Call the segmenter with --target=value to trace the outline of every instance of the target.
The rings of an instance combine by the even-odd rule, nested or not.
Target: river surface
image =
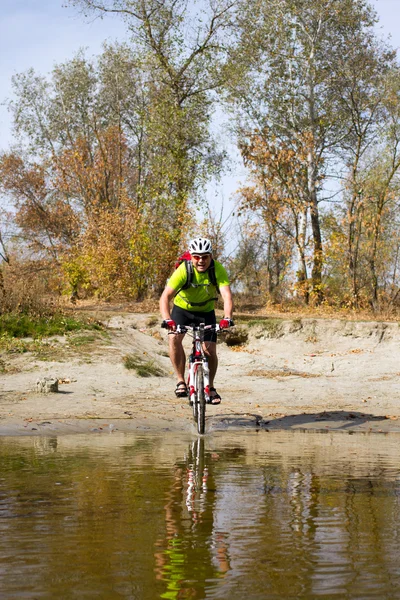
[[[398,435],[284,432],[217,433],[200,438],[174,434],[122,434],[104,427],[103,433],[54,437],[0,437],[0,599],[47,599],[197,599],[206,598],[242,600],[286,598],[400,598],[400,439]]]

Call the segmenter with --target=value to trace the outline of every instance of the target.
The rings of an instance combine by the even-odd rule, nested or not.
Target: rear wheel
[[[197,429],[199,434],[204,434],[205,428],[205,415],[206,407],[204,387],[204,376],[203,365],[199,364],[197,368],[195,379],[196,394],[197,414]]]

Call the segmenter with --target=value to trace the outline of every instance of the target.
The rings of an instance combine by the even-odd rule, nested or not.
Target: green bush
[[[247,322],[248,328],[254,327],[258,327],[263,332],[255,336],[257,339],[265,336],[271,338],[276,338],[282,336],[282,319],[254,319]]]
[[[8,313],[0,316],[0,335],[6,335],[17,338],[31,337],[36,338],[47,337],[55,335],[62,335],[68,332],[88,329],[101,330],[102,326],[100,324],[83,319],[78,319],[60,314],[56,314],[48,317],[40,316],[35,316],[27,314]]]
[[[151,376],[162,377],[164,374],[163,370],[152,360],[145,360],[138,354],[129,354],[123,357],[123,361],[125,368],[131,370],[135,370],[137,375],[141,377],[149,377]]]
[[[38,339],[27,341],[11,336],[6,333],[2,333],[4,334],[0,334],[0,351],[2,351],[11,354],[22,354],[28,352],[34,352],[38,355],[43,353],[44,350],[53,350],[55,344],[51,344],[43,340]]]

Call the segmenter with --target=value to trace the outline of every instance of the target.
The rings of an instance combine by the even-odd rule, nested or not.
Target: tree
[[[304,214],[309,213],[313,240],[312,291],[319,303],[323,297],[322,280],[324,259],[319,210],[319,204],[324,199],[322,183],[336,159],[336,151],[349,130],[349,121],[343,118],[343,110],[339,101],[340,79],[338,70],[358,48],[353,42],[355,33],[360,36],[371,30],[375,22],[375,15],[370,6],[362,0],[317,0],[311,3],[306,0],[255,0],[241,4],[237,18],[237,44],[232,56],[228,93],[229,100],[240,112],[238,131],[243,138],[250,129],[267,130],[278,143],[295,150],[298,140],[307,140],[306,170],[307,174],[304,190]]]
[[[217,60],[222,59],[226,51],[223,42],[223,36],[230,24],[231,14],[235,0],[221,0],[210,3],[209,11],[196,3],[189,9],[186,0],[166,0],[161,3],[155,0],[72,0],[71,4],[82,8],[84,13],[97,15],[118,14],[124,19],[132,35],[133,43],[143,58],[144,69],[150,79],[150,86],[154,92],[152,108],[162,117],[156,120],[157,126],[153,131],[155,148],[169,146],[169,161],[161,160],[159,179],[164,180],[166,168],[169,173],[169,193],[173,195],[178,211],[174,218],[180,223],[184,222],[188,205],[189,194],[201,187],[211,174],[219,171],[222,156],[218,153],[210,142],[209,129],[213,99],[212,93],[221,86],[221,71],[217,66]],[[178,236],[174,245],[177,249],[180,240]]]
[[[8,248],[6,237],[7,234],[8,224],[10,220],[10,213],[0,207],[0,296],[4,296],[5,292],[4,283],[3,266],[10,263],[10,254]]]
[[[253,298],[257,299],[261,297],[273,303],[282,302],[287,292],[288,272],[291,262],[292,247],[287,243],[288,239],[277,226],[275,221],[266,218],[261,209],[251,213],[243,211],[238,219],[238,249],[234,256],[228,261],[232,281],[239,290]]]
[[[256,185],[240,189],[242,209],[261,211],[266,228],[270,230],[273,239],[277,240],[277,233],[279,229],[282,246],[282,255],[288,260],[288,244],[291,248],[294,241],[297,252],[297,290],[304,298],[307,304],[309,299],[309,292],[307,282],[307,255],[306,251],[307,241],[306,231],[308,206],[306,193],[307,187],[307,139],[303,141],[299,140],[297,146],[289,148],[280,140],[275,139],[267,128],[260,132],[254,133],[240,143],[241,150],[244,161],[250,170],[251,179]],[[290,238],[284,243],[284,238]],[[289,256],[293,253],[290,249]]]
[[[389,92],[389,82],[397,70],[395,59],[395,52],[377,40],[373,31],[355,28],[353,42],[344,60],[339,58],[335,74],[337,81],[337,102],[344,122],[348,124],[348,131],[337,147],[337,156],[345,171],[343,181],[346,212],[343,225],[347,233],[347,253],[346,262],[348,267],[353,306],[358,307],[360,284],[360,247],[363,230],[363,212],[365,208],[364,179],[366,172],[371,168],[374,161],[375,148],[381,145],[382,136],[387,136],[388,119],[385,105]]]
[[[16,224],[20,227],[32,250],[42,257],[47,254],[58,264],[62,251],[71,244],[77,235],[79,229],[78,218],[69,205],[61,200],[57,190],[48,183],[45,169],[43,165],[26,161],[18,154],[11,153],[0,156],[0,184],[2,191],[10,195],[14,201],[17,211],[15,217]]]
[[[349,304],[355,308],[368,302],[374,310],[379,309],[380,295],[390,278],[395,286],[395,279],[389,275],[391,268],[396,274],[397,251],[396,214],[398,209],[399,135],[399,70],[387,61],[373,62],[370,56],[371,74],[368,87],[365,80],[363,88],[355,75],[351,88],[343,87],[343,99],[352,115],[352,124],[348,140],[344,140],[343,155],[346,160],[347,173],[344,180],[343,203],[333,212],[337,220],[329,239],[331,249],[335,249],[336,263],[340,263],[342,293],[349,292]],[[340,239],[340,245],[332,242]],[[374,58],[383,58],[375,53]]]
[[[10,263],[10,253],[8,247],[7,239],[8,235],[9,225],[12,219],[11,213],[0,207],[0,260],[4,263]]]
[[[109,223],[113,212],[114,224],[123,237],[133,275],[128,277],[128,269],[117,268],[110,271],[125,277],[125,283],[120,282],[114,286],[139,298],[151,290],[159,290],[165,284],[165,276],[178,253],[184,228],[192,219],[191,204],[211,172],[220,170],[220,159],[213,146],[208,129],[208,103],[204,94],[190,94],[179,104],[173,87],[165,84],[162,76],[148,58],[126,46],[106,46],[98,61],[88,61],[81,52],[74,59],[56,67],[49,82],[32,71],[14,77],[16,99],[11,106],[14,116],[15,130],[20,140],[20,150],[3,158],[3,188],[11,193],[18,208],[19,224],[35,246],[38,231],[48,236],[48,251],[56,235],[48,223],[50,206],[58,211],[60,222],[66,222],[65,211],[72,213],[68,219],[80,231],[70,238],[61,262],[75,282],[81,280],[90,289],[90,279],[93,275],[93,287],[101,293],[102,284],[99,272],[104,273],[103,282],[106,289],[113,289],[105,274],[110,265],[104,258],[104,268],[93,264],[94,254],[88,252],[87,239],[96,246],[101,240],[110,248],[111,238],[95,236],[95,230],[104,232],[99,219]],[[36,223],[33,228],[32,198],[21,194],[16,181],[7,165],[16,160],[28,188],[35,173],[37,178],[35,207],[46,205],[46,211],[35,210]],[[120,238],[114,236],[115,250],[119,247]],[[30,203],[29,218],[22,217]],[[136,283],[131,279],[136,272],[138,279]],[[4,178],[7,168],[10,178]],[[138,274],[146,273],[145,280]]]

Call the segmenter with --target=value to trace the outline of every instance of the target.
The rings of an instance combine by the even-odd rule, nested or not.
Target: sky
[[[127,40],[124,24],[118,17],[108,17],[104,19],[86,20],[78,12],[76,8],[63,6],[63,0],[2,0],[0,27],[0,150],[5,151],[12,141],[11,118],[4,104],[5,99],[12,98],[11,78],[14,74],[22,72],[32,67],[38,73],[45,75],[51,71],[55,64],[69,60],[81,48],[85,48],[89,56],[100,53],[104,41]],[[396,48],[400,48],[400,0],[372,0],[380,18],[379,32],[385,37],[391,35],[391,43]],[[229,198],[238,185],[238,181],[244,177],[243,171],[238,164],[236,175],[232,174],[224,178],[218,187],[211,187],[209,191],[211,203],[213,196],[218,195],[220,202],[229,203]]]
[[[64,8],[62,0],[2,0],[2,10],[0,25],[0,150],[5,150],[12,140],[11,120],[7,109],[4,105],[4,101],[12,97],[11,77],[32,67],[39,74],[45,75],[51,72],[55,64],[61,63],[73,57],[80,48],[86,48],[89,56],[101,53],[103,41],[126,40],[124,24],[117,18],[98,19],[89,21],[84,19],[75,8]]]

